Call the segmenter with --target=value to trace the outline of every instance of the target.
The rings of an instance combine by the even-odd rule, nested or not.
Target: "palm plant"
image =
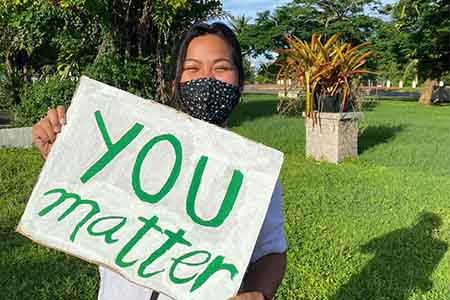
[[[245,30],[249,27],[251,19],[251,18],[247,16],[244,14],[245,15],[237,16],[231,16],[229,17],[230,21],[230,25],[235,33],[238,34]]]
[[[286,81],[289,77],[300,86],[304,86],[305,92],[305,113],[307,117],[312,117],[313,111],[321,112],[323,108],[323,102],[331,97],[339,100],[339,112],[344,111],[347,106],[348,102],[352,100],[352,81],[353,77],[372,72],[362,69],[368,57],[372,55],[372,51],[366,49],[370,42],[367,42],[353,47],[350,43],[342,42],[339,38],[339,34],[334,35],[324,43],[322,41],[322,36],[313,35],[310,42],[304,41],[294,36],[284,36],[289,48],[285,49],[275,49],[275,51],[282,55],[283,59],[279,61],[281,68],[278,76]]]

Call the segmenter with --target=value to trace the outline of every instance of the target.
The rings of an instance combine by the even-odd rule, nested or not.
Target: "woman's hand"
[[[57,137],[61,130],[61,127],[66,124],[66,111],[65,107],[61,105],[53,109],[49,109],[47,115],[44,117],[32,127],[32,141],[36,148],[38,149],[44,160],[46,160],[51,149]]]
[[[247,292],[245,293],[238,294],[238,295],[228,299],[229,300],[266,300],[261,292]]]

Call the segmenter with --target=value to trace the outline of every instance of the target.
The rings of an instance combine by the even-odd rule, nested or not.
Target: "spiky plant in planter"
[[[355,111],[357,98],[354,88],[354,80],[360,76],[372,72],[362,69],[368,59],[372,55],[372,51],[368,50],[369,42],[354,46],[339,39],[339,34],[334,35],[326,41],[322,42],[322,36],[313,35],[310,42],[301,40],[293,36],[285,36],[289,49],[274,49],[284,57],[279,74],[279,78],[289,78],[305,89],[305,111],[307,131],[307,137],[306,154],[317,159],[323,159],[333,162],[338,162],[349,156],[353,157],[357,155],[357,125],[356,121],[359,115]],[[320,126],[315,126],[318,120]]]

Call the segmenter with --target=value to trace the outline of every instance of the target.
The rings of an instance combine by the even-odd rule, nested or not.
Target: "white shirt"
[[[250,262],[253,263],[261,257],[271,253],[282,253],[286,251],[287,245],[283,224],[282,197],[281,185],[278,179],[271,199],[270,204],[252,254]],[[98,296],[98,300],[150,300],[153,290],[134,284],[120,275],[104,267],[99,266],[100,280],[100,286]],[[172,300],[172,299],[160,293],[158,300]]]

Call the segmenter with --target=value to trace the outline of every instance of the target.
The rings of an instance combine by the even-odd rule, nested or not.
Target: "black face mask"
[[[228,117],[238,102],[240,97],[240,89],[228,83],[210,78],[201,78],[185,82],[179,83],[180,101],[180,109],[184,112],[195,118],[199,119],[218,125],[222,124]]]

